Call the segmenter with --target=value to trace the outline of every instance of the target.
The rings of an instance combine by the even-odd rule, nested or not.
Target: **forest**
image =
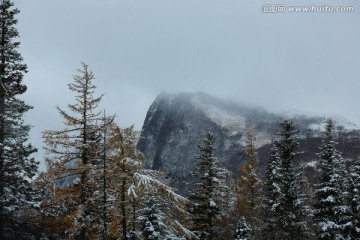
[[[198,166],[188,175],[197,180],[192,183],[186,196],[179,195],[176,189],[170,188],[164,172],[146,168],[146,156],[135,148],[140,134],[131,127],[118,126],[115,122],[115,114],[99,108],[103,93],[97,93],[94,74],[86,63],[82,63],[73,78],[69,80],[68,89],[73,95],[65,109],[57,107],[57,111],[64,123],[64,129],[49,129],[42,133],[45,152],[46,171],[39,172],[39,160],[31,157],[37,150],[29,141],[30,126],[24,120],[24,114],[33,108],[20,98],[28,89],[22,81],[28,70],[19,51],[20,44],[17,40],[19,34],[16,27],[18,10],[10,0],[2,0],[0,4],[0,59],[0,122],[0,239],[69,239],[178,240],[182,239],[217,240],[241,240],[262,239],[266,240],[335,239],[360,239],[360,159],[354,159],[348,168],[336,145],[336,125],[332,119],[328,119],[322,137],[322,145],[317,153],[320,176],[316,183],[311,183],[303,176],[303,166],[297,166],[293,163],[300,156],[298,136],[299,132],[291,118],[278,123],[281,130],[274,138],[269,154],[264,178],[260,173],[256,145],[256,136],[252,130],[248,130],[244,152],[247,160],[239,165],[240,176],[234,179],[229,171],[223,167],[214,147],[217,138],[210,129],[199,136],[197,156],[193,158]]]

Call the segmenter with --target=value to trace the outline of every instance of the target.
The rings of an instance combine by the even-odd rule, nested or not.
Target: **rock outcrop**
[[[173,94],[161,93],[155,100],[149,109],[143,126],[141,136],[137,145],[138,149],[146,155],[148,168],[161,170],[165,172],[172,186],[178,189],[180,193],[186,194],[187,182],[191,182],[190,175],[197,163],[196,157],[199,153],[198,146],[201,142],[207,130],[211,130],[216,138],[216,150],[215,155],[223,161],[224,166],[233,173],[234,178],[239,175],[239,166],[244,160],[243,148],[245,144],[246,132],[251,129],[256,135],[256,142],[261,168],[263,173],[272,140],[276,137],[276,133],[280,131],[280,122],[289,117],[282,114],[271,113],[261,108],[247,106],[228,101],[224,101],[203,93],[179,93]],[[302,115],[291,116],[300,132],[300,151],[304,151],[297,163],[306,165],[305,171],[312,182],[316,175],[316,153],[321,143],[321,132],[326,119],[322,117],[313,117]],[[355,159],[360,152],[359,129],[354,125],[345,121],[338,122],[338,136],[339,142],[338,149],[343,152],[344,158]]]

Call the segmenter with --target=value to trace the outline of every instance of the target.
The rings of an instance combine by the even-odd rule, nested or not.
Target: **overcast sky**
[[[341,115],[360,126],[360,1],[352,1],[286,1],[287,6],[354,6],[354,13],[292,13],[288,11],[281,13],[262,13],[263,4],[279,4],[285,1],[223,0],[26,0],[14,0],[15,5],[21,12],[18,16],[18,27],[21,42],[20,51],[29,70],[24,80],[29,89],[23,98],[35,108],[27,116],[27,122],[33,125],[31,140],[38,148],[42,148],[41,131],[48,129],[62,129],[62,122],[55,108],[58,104],[61,108],[74,101],[73,94],[66,88],[83,60],[95,74],[99,94],[104,93],[103,105],[109,113],[118,114],[117,122],[123,127],[135,124],[136,129],[141,129],[148,107],[162,90],[170,92],[183,91],[202,91],[223,98],[266,106],[277,106],[312,113]]]

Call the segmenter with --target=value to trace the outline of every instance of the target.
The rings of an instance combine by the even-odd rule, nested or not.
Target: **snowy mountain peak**
[[[207,130],[211,130],[215,137],[216,156],[224,160],[224,165],[237,176],[240,162],[244,161],[243,147],[245,146],[246,132],[252,130],[256,136],[256,145],[263,167],[267,160],[267,156],[271,143],[280,129],[280,123],[290,115],[273,113],[262,108],[245,105],[219,99],[204,93],[171,93],[162,92],[155,100],[149,109],[142,129],[142,133],[137,146],[147,157],[147,167],[165,171],[173,182],[172,187],[184,188],[183,181],[187,181],[189,174],[194,168],[196,164],[196,154],[198,154],[198,147]],[[325,117],[315,117],[302,114],[296,114],[291,116],[295,124],[296,128],[300,130],[300,140],[312,147],[315,153],[318,149],[317,144],[321,144],[320,138],[322,134]],[[359,133],[355,125],[345,120],[333,118],[339,123],[338,127],[342,132],[343,139],[356,137]],[[316,156],[310,154],[306,161],[313,161]],[[340,124],[345,124],[342,128]]]

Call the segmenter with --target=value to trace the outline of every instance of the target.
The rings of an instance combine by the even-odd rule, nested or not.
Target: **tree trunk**
[[[126,202],[125,204],[126,199],[125,190],[126,182],[126,178],[125,176],[122,180],[121,195],[121,222],[123,234],[123,240],[127,240],[127,226],[126,209]]]

